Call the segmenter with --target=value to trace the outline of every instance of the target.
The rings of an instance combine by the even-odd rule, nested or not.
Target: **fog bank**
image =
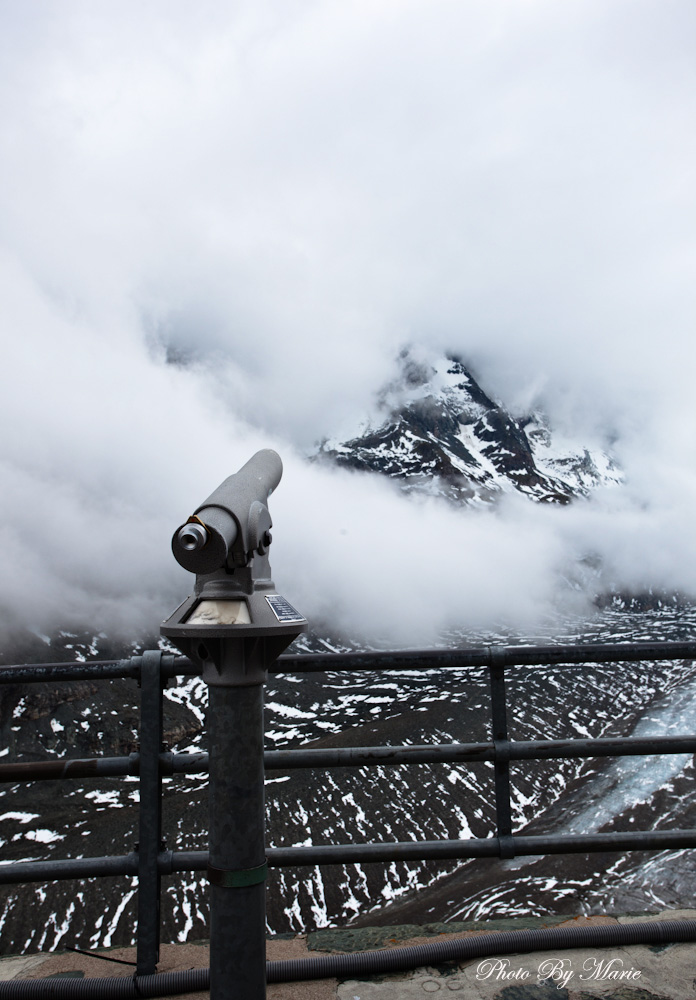
[[[45,630],[80,618],[114,631],[156,626],[191,585],[168,551],[172,531],[213,488],[260,447],[275,447],[285,460],[285,477],[270,506],[276,525],[271,556],[277,585],[308,617],[413,644],[428,642],[444,624],[522,623],[564,607],[583,608],[597,586],[696,590],[694,356],[695,7],[684,0],[602,3],[498,0],[287,4],[124,0],[119,6],[40,0],[30,5],[0,4],[1,287],[3,296],[2,489],[0,603],[4,619]],[[394,376],[401,345],[459,352],[474,368],[485,390],[514,409],[543,405],[555,426],[575,439],[611,448],[626,472],[626,486],[562,510],[535,508],[521,498],[477,514],[403,497],[388,483],[314,467],[303,459],[317,440],[367,419],[382,384]],[[587,554],[604,566],[601,580],[576,567]]]

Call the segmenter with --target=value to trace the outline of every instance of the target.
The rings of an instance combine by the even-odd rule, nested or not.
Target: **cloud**
[[[621,581],[696,588],[687,539],[695,494],[691,386],[694,367],[694,121],[693,6],[684,0],[660,4],[530,1],[320,3],[125,2],[112,6],[71,1],[0,6],[0,131],[4,364],[1,527],[5,554],[0,601],[11,615],[42,627],[84,611],[124,628],[147,619],[187,582],[169,555],[170,532],[213,487],[260,447],[273,446],[286,458],[287,474],[273,506],[284,515],[274,546],[274,568],[292,600],[294,575],[304,611],[379,630],[389,617],[407,629],[400,601],[381,579],[380,566],[400,582],[416,580],[422,617],[409,619],[412,638],[460,615],[469,623],[509,613],[516,621],[554,603],[559,572],[592,546]],[[474,366],[488,391],[516,407],[541,400],[558,427],[589,443],[611,441],[628,473],[625,493],[562,512],[509,508],[473,517],[400,497],[387,485],[305,466],[300,457],[316,440],[361,422],[405,341],[461,352]]]

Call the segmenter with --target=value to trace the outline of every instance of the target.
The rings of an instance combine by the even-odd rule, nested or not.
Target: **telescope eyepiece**
[[[181,528],[177,535],[177,540],[181,547],[188,552],[194,552],[199,551],[205,546],[208,539],[208,533],[203,525],[194,523],[188,523]]]

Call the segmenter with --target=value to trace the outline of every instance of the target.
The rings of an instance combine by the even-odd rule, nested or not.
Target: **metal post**
[[[490,678],[492,735],[495,751],[495,788],[497,833],[501,858],[511,858],[515,856],[514,842],[512,835],[512,825],[510,795],[510,744],[508,739],[505,677],[506,647],[491,647],[490,652],[490,661],[489,672]]]
[[[265,911],[264,777],[263,754],[263,686],[255,685],[247,687],[211,687],[208,722],[210,738],[210,848],[208,872],[210,883],[210,986],[211,1000],[237,1000],[242,997],[257,1000],[266,997]]]
[[[139,812],[137,959],[137,975],[149,975],[155,973],[159,955],[160,923],[160,895],[161,879],[158,869],[158,855],[162,846],[161,829],[161,780],[159,755],[162,748],[162,721],[163,717],[161,667],[163,653],[149,650],[141,655],[140,685],[141,689]]]

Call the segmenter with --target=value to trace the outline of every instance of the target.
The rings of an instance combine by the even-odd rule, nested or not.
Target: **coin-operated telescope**
[[[265,852],[263,685],[270,665],[308,623],[274,588],[267,554],[272,540],[268,498],[281,480],[282,462],[274,450],[261,450],[217,488],[175,533],[171,544],[178,563],[197,576],[193,594],[161,625],[161,632],[198,665],[209,688],[207,720],[209,755],[209,799],[210,805],[208,878],[210,885],[210,1000],[264,1000],[266,993],[265,928],[265,882],[267,871]]]
[[[282,477],[282,461],[275,451],[267,449],[258,452],[235,474],[228,477],[195,511],[173,535],[172,550],[180,565],[196,575],[195,592],[162,625],[161,630],[183,653],[202,666],[204,680],[211,684],[238,686],[264,682],[267,668],[297,635],[306,630],[307,622],[274,588],[268,556],[272,538],[268,499]],[[254,643],[235,644],[234,651],[229,646],[229,640],[256,639]]]

